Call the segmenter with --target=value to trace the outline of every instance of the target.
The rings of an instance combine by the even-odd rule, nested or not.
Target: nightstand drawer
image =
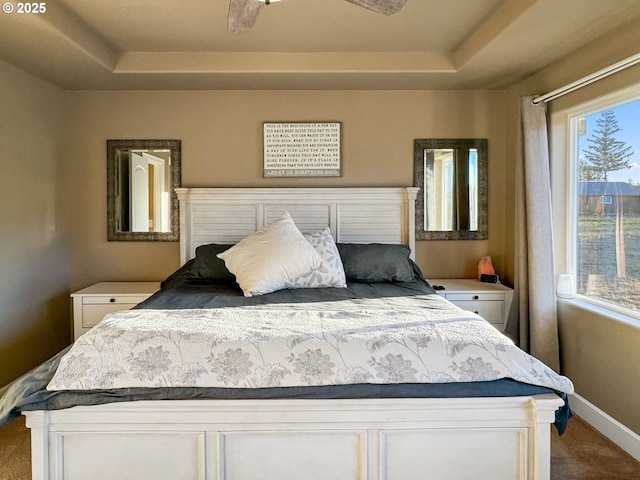
[[[470,301],[468,302],[477,301],[504,301],[504,293],[470,292],[466,292],[462,293],[445,293],[445,298],[450,301],[456,304],[461,301]]]
[[[107,304],[132,304],[134,305],[141,302],[147,298],[148,298],[148,295],[140,295],[136,296],[126,295],[124,296],[114,295],[112,296],[83,296],[82,301],[83,305]],[[125,309],[128,307],[124,307],[117,310]]]
[[[451,301],[456,305],[464,310],[474,312],[492,324],[498,324],[502,325],[504,322],[503,318],[504,306],[504,301],[497,301],[493,300],[491,301]]]
[[[145,300],[160,289],[160,282],[101,282],[71,293],[73,304],[73,335],[75,340],[100,322],[106,315],[117,311],[128,310]]]
[[[135,306],[138,302],[134,303],[95,304],[83,305],[82,310],[82,327],[87,328],[93,327],[103,319],[107,314],[122,310],[126,310]]]
[[[475,312],[499,330],[503,331],[512,302],[513,290],[503,285],[484,283],[474,279],[430,279],[431,285],[439,285],[443,287],[436,293],[464,310]]]

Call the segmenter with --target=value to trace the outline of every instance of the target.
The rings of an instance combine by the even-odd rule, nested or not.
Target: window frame
[[[578,244],[578,166],[579,152],[577,151],[578,143],[579,120],[584,117],[636,101],[640,100],[640,83],[628,88],[595,98],[564,110],[566,117],[566,169],[564,205],[566,213],[565,269],[558,269],[572,274],[574,279],[578,279],[578,260],[577,256]],[[630,320],[635,324],[640,324],[640,312],[576,292],[575,299],[616,315]]]

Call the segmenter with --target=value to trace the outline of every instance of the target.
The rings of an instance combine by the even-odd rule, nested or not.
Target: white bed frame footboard
[[[32,431],[33,480],[285,480],[292,479],[391,480],[437,479],[448,480],[550,480],[550,427],[555,411],[564,402],[554,394],[530,397],[425,399],[293,400],[225,400],[145,401],[72,408],[67,410],[26,412],[28,426]]]

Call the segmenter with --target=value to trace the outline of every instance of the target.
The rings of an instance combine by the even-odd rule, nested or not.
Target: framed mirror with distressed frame
[[[107,140],[107,241],[179,241],[179,209],[175,188],[181,186],[181,140]]]
[[[415,139],[414,144],[414,183],[419,189],[416,205],[416,240],[487,240],[487,210],[488,182],[487,139]]]

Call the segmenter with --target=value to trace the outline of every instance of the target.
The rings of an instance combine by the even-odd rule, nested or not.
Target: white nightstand
[[[103,319],[106,314],[121,310],[127,310],[146,299],[160,289],[160,282],[101,282],[75,292],[70,295],[73,301],[73,317],[74,341]]]
[[[513,289],[500,284],[485,283],[475,279],[428,279],[430,284],[444,286],[445,290],[437,290],[436,292],[462,309],[476,313],[503,332],[513,298]]]

